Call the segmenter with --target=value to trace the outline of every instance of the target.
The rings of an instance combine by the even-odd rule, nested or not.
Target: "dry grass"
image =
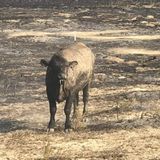
[[[109,41],[132,40],[156,40],[160,39],[160,35],[159,34],[150,36],[151,35],[138,35],[130,36],[132,35],[120,36],[109,36],[106,34],[122,33],[129,32],[126,30],[111,30],[103,31],[85,32],[79,32],[75,31],[69,32],[57,32],[53,33],[49,32],[29,31],[21,30],[23,31],[18,31],[4,30],[3,32],[8,34],[8,38],[25,37],[35,37],[36,41],[37,39],[37,37],[41,37],[43,39],[47,41],[51,39],[47,36],[57,36],[57,37],[61,36],[72,37],[76,36],[78,38],[95,41],[100,41],[104,42]],[[142,51],[144,51],[143,49]]]
[[[67,134],[63,132],[62,117],[63,108],[60,106],[56,117],[58,125],[55,133],[46,134],[45,128],[49,117],[48,110],[46,110],[46,102],[42,103],[22,104],[14,104],[8,113],[12,113],[9,119],[3,115],[4,119],[2,119],[6,125],[7,121],[11,124],[9,129],[5,128],[5,132],[0,134],[1,145],[0,146],[0,151],[1,159],[33,159],[37,160],[64,159],[107,159],[111,160],[118,159],[135,159],[140,158],[149,159],[159,157],[160,146],[159,144],[160,138],[159,134],[160,118],[159,101],[150,101],[141,103],[138,99],[126,100],[120,99],[115,103],[112,101],[103,101],[102,104],[94,100],[89,103],[90,114],[87,117],[87,121],[82,123],[87,125],[86,127],[80,126],[77,131]],[[91,97],[97,96],[97,93],[102,99],[104,90],[91,89]],[[133,91],[145,91],[141,88],[133,88]],[[127,94],[126,90],[122,89],[118,92]],[[117,117],[116,105],[119,105],[118,118]],[[37,113],[31,116],[31,111]],[[5,112],[4,107],[6,106],[2,106],[2,111]],[[114,92],[110,92],[109,95],[114,95]],[[132,92],[131,88],[127,90]],[[37,110],[37,105],[38,107],[41,110]],[[144,86],[145,90],[148,89]],[[94,106],[100,106],[97,108]],[[25,114],[29,112],[29,115]]]
[[[110,51],[109,52],[116,54],[133,54],[137,55],[135,54],[141,55],[145,55],[156,56],[160,56],[160,51],[158,50],[151,50],[139,48],[113,48],[108,50]]]

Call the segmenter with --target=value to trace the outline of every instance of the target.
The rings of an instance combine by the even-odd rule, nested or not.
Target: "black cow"
[[[75,108],[76,107],[78,106],[78,94],[80,90],[83,90],[83,98],[84,106],[83,113],[85,113],[87,109],[87,105],[89,93],[88,92],[89,88],[93,75],[93,69],[94,65],[95,57],[91,50],[85,45],[82,43],[78,42],[77,42],[73,44],[64,49],[60,50],[59,53],[53,55],[50,61],[48,63],[47,61],[42,59],[41,62],[42,65],[47,67],[46,80],[46,89],[50,107],[50,120],[48,126],[48,131],[50,131],[50,129],[54,129],[55,125],[55,116],[57,108],[56,103],[57,102],[59,103],[63,101],[66,101],[64,109],[65,115],[66,115],[65,130],[66,131],[70,130],[72,128],[70,119],[71,107],[73,103]]]

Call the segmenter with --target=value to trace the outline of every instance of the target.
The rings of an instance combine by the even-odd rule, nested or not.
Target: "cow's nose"
[[[66,75],[64,74],[60,74],[59,73],[58,78],[64,80],[66,79]]]

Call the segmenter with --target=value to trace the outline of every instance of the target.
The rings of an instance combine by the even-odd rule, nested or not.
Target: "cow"
[[[84,105],[83,112],[84,115],[87,111],[87,106],[89,94],[89,89],[93,76],[95,57],[90,48],[89,48],[84,44],[80,42],[74,42],[74,43],[62,49],[53,55],[49,62],[43,59],[42,58],[40,62],[43,66],[47,67],[46,76],[46,90],[49,103],[50,111],[50,120],[48,124],[48,129],[46,130],[50,131],[50,130],[54,131],[55,125],[55,116],[57,108],[56,104],[65,101],[64,112],[66,117],[65,126],[65,131],[67,132],[73,129],[71,125],[71,118],[70,116],[72,103],[74,106],[74,111],[77,106],[78,106],[79,96],[79,91],[83,90],[83,101]]]

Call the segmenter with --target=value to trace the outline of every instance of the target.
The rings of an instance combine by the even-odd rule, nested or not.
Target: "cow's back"
[[[73,61],[77,61],[78,63],[78,65],[76,71],[80,70],[82,72],[83,70],[83,72],[87,71],[87,72],[91,70],[91,71],[93,70],[93,66],[95,59],[94,55],[91,50],[91,49],[86,46],[85,44],[78,42],[79,43],[75,43],[71,45],[67,48],[62,51],[61,55],[69,62]]]
[[[63,57],[69,62],[73,61],[77,61],[78,63],[78,65],[73,68],[73,75],[72,72],[69,76],[71,77],[69,78],[71,83],[69,84],[74,85],[78,82],[79,83],[85,83],[91,79],[93,73],[93,69],[95,58],[95,57],[90,48],[88,48],[85,44],[78,42],[76,42],[65,49],[60,53],[62,57]]]

